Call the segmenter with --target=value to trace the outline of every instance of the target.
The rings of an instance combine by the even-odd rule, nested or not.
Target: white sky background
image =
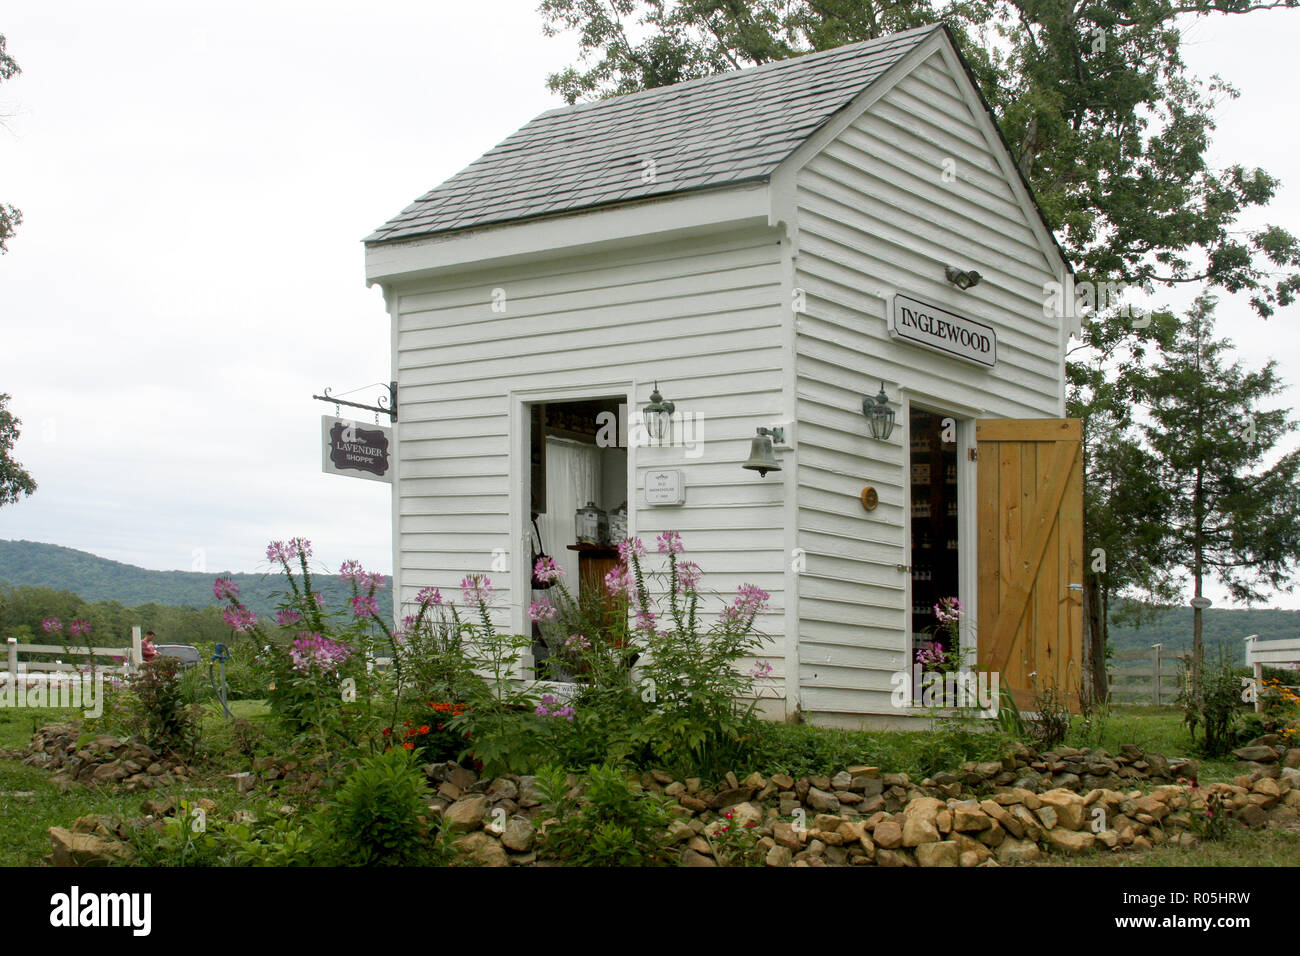
[[[35,496],[0,511],[0,537],[53,542],[155,569],[256,570],[268,540],[304,534],[329,566],[354,557],[373,569],[392,570],[389,485],[321,474],[319,418],[333,409],[309,397],[327,385],[336,391],[389,380],[388,323],[379,290],[364,286],[362,237],[540,112],[563,103],[545,90],[544,77],[574,60],[574,38],[544,38],[535,0],[332,2],[62,2],[11,0],[0,15],[0,30],[24,74],[0,87],[0,200],[20,207],[26,219],[0,262],[0,388],[24,426],[15,454],[40,484]],[[1188,24],[1185,55],[1198,76],[1219,72],[1243,93],[1222,107],[1212,160],[1262,166],[1285,183],[1270,211],[1247,224],[1272,220],[1300,234],[1300,142],[1292,71],[1300,36],[1300,12],[1276,11]],[[1300,305],[1261,322],[1242,301],[1222,301],[1218,329],[1234,338],[1251,365],[1277,356],[1287,382],[1300,383]],[[1278,595],[1275,606],[1300,607],[1300,595]],[[1285,402],[1300,408],[1300,388],[1292,387]],[[379,388],[350,397],[372,403]]]

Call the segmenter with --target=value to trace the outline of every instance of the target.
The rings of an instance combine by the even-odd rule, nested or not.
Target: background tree
[[[14,234],[18,225],[22,223],[22,213],[10,204],[0,203],[0,255],[7,251],[7,242]],[[0,34],[0,82],[8,80],[21,72],[15,60],[5,51],[5,37]]]
[[[36,483],[20,464],[11,458],[12,449],[20,433],[21,420],[14,417],[5,407],[11,395],[0,393],[0,506],[16,502],[23,495],[31,495],[36,489]]]
[[[1205,577],[1213,577],[1225,586],[1234,601],[1250,603],[1262,600],[1269,590],[1291,590],[1290,579],[1300,555],[1300,511],[1295,506],[1300,487],[1300,450],[1279,456],[1271,466],[1264,463],[1279,440],[1296,428],[1289,409],[1264,409],[1260,404],[1284,391],[1273,360],[1255,372],[1230,359],[1231,341],[1213,337],[1214,297],[1202,294],[1160,359],[1144,374],[1141,390],[1148,406],[1140,428],[1152,453],[1161,531],[1160,549],[1173,556],[1190,574],[1194,597],[1202,597]],[[1198,607],[1193,614],[1192,690],[1193,722],[1204,713],[1202,611]],[[1215,751],[1210,723],[1206,724],[1208,750]]]

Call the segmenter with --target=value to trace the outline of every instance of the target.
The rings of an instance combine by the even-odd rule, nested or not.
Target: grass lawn
[[[0,866],[38,866],[50,849],[49,826],[67,826],[79,816],[100,813],[139,817],[142,800],[169,796],[177,800],[204,797],[214,800],[222,810],[243,807],[255,810],[261,801],[237,794],[234,782],[223,775],[227,768],[216,766],[204,778],[148,792],[128,793],[117,789],[76,786],[64,793],[50,783],[51,772],[14,761],[0,759]],[[53,709],[37,710],[0,708],[0,748],[9,749],[26,746],[35,728],[68,720],[78,711]],[[216,707],[205,711],[204,730],[214,744],[229,730],[224,718]],[[265,704],[259,701],[231,702],[234,714],[256,721],[268,714]]]
[[[1163,845],[1148,851],[1099,852],[1076,858],[1052,857],[1050,861],[1033,865],[1042,866],[1166,867],[1300,867],[1300,830],[1252,830],[1236,826],[1224,840],[1215,842],[1203,842],[1192,848],[1185,848]]]

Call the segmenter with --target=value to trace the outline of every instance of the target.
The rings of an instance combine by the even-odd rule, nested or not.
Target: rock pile
[[[1222,793],[1228,812],[1249,826],[1293,826],[1300,817],[1300,771],[1286,766],[1258,767],[1229,784],[1173,783],[1175,773],[1195,774],[1192,763],[1126,747],[1119,754],[1063,748],[1041,754],[1022,746],[999,762],[965,764],[960,770],[915,782],[907,775],[882,773],[876,766],[854,766],[831,776],[750,775],[742,780],[730,773],[718,788],[707,789],[699,779],[677,780],[662,770],[639,775],[640,786],[667,799],[675,819],[668,833],[685,866],[716,866],[716,834],[720,824],[751,828],[756,836],[755,858],[770,866],[976,866],[1035,862],[1046,852],[1075,855],[1094,850],[1148,849],[1168,842],[1191,845],[1209,793]],[[529,776],[482,779],[453,763],[425,768],[437,791],[431,806],[465,833],[458,844],[474,862],[487,867],[536,863],[535,840],[547,814]]]
[[[94,736],[87,740],[77,729],[67,725],[51,725],[36,732],[23,760],[25,764],[55,771],[51,778],[52,783],[66,790],[75,782],[90,785],[119,784],[129,791],[147,790],[189,779],[190,771],[177,756],[156,753],[141,737],[120,738],[107,735]]]

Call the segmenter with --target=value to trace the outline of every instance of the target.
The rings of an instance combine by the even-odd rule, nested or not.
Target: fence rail
[[[105,647],[19,643],[16,638],[6,638],[6,669],[0,672],[0,677],[15,685],[23,674],[77,673],[80,669],[75,665],[64,660],[48,661],[33,661],[20,659],[20,655],[43,655],[56,654],[65,657],[89,659],[90,665],[101,673],[126,675],[143,661],[141,627],[135,625],[132,629],[132,642],[130,647]],[[99,663],[100,659],[110,660],[114,658],[124,658],[121,665]]]
[[[1144,650],[1118,652],[1111,656],[1112,666],[1108,671],[1108,682],[1111,699],[1120,703],[1150,703],[1159,706],[1172,700],[1185,677],[1185,657],[1164,652],[1161,643]]]

